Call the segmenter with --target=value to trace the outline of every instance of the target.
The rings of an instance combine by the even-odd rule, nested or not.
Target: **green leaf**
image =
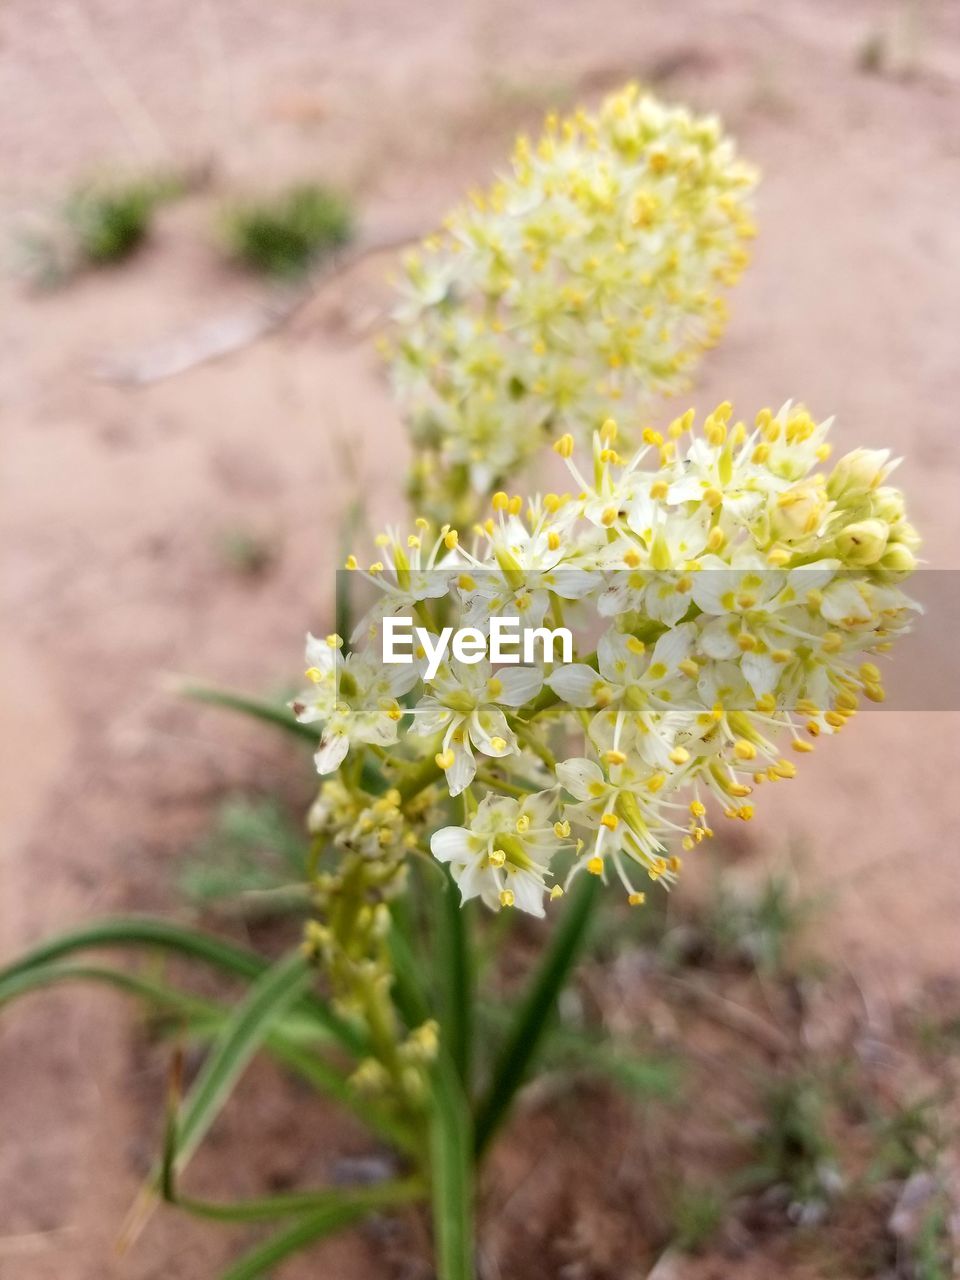
[[[482,1154],[505,1117],[513,1099],[539,1049],[557,1000],[586,939],[588,922],[598,896],[599,878],[591,875],[581,875],[576,882],[563,915],[528,989],[517,1010],[495,1067],[489,1089],[478,1109],[476,1124],[476,1148],[478,1156]]]
[[[367,1203],[345,1201],[341,1204],[322,1209],[305,1217],[285,1230],[278,1233],[250,1252],[221,1274],[221,1280],[259,1280],[290,1255],[308,1247],[316,1241],[350,1225],[367,1214],[371,1210]]]
[[[255,953],[213,935],[158,919],[132,916],[111,918],[61,934],[41,944],[0,972],[0,1004],[19,993],[15,986],[7,986],[13,978],[79,950],[102,948],[148,946],[202,961],[222,971],[248,979],[259,977],[268,967],[268,962]],[[340,1018],[315,994],[307,994],[298,1006],[322,1025],[352,1054],[365,1053],[364,1039],[353,1026]]]
[[[396,909],[402,900],[393,903],[391,928],[388,940],[390,951],[393,980],[393,999],[408,1028],[416,1028],[431,1017],[431,1010],[424,991],[418,964],[409,942],[408,922],[401,918]]]
[[[433,1221],[439,1280],[474,1280],[475,1272],[473,1261],[473,1144],[469,1108],[455,1067],[449,1055],[442,1048],[434,1067],[430,1122],[430,1159]]]
[[[238,1079],[275,1024],[306,990],[313,976],[309,961],[299,950],[281,960],[268,969],[253,983],[245,997],[232,1011],[180,1110],[176,1125],[176,1153],[173,1159],[174,1172],[182,1170],[225,1103]]]
[[[214,1003],[136,975],[98,965],[57,965],[49,964],[14,974],[0,981],[0,1006],[25,994],[64,982],[101,982],[112,986],[125,993],[137,996],[164,1010],[180,1014],[185,1018],[209,1018],[219,1011]]]
[[[346,1205],[355,1206],[365,1212],[419,1200],[425,1196],[425,1187],[416,1178],[355,1188],[325,1188],[299,1192],[292,1192],[231,1203],[210,1202],[174,1195],[171,1202],[193,1215],[211,1220],[227,1222],[253,1222],[340,1209]]]
[[[294,736],[304,739],[315,745],[319,741],[320,732],[316,725],[301,723],[285,706],[257,697],[196,682],[186,680],[178,685],[178,693],[190,699],[234,711],[282,729]]]
[[[461,903],[460,893],[448,869],[444,868],[444,885],[438,890],[437,917],[437,967],[442,986],[442,1035],[453,1064],[467,1093],[470,1088],[474,989],[469,941],[469,908]]]

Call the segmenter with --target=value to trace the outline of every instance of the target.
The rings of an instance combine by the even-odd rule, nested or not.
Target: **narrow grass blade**
[[[474,1280],[473,1197],[473,1143],[469,1108],[455,1067],[449,1055],[442,1049],[434,1068],[430,1131],[430,1156],[433,1223],[439,1280]]]
[[[339,1205],[322,1209],[307,1216],[267,1240],[221,1274],[220,1280],[264,1280],[278,1264],[291,1255],[308,1247],[315,1242],[354,1223],[371,1211],[371,1207],[365,1202],[345,1201]]]
[[[320,733],[316,725],[304,724],[297,720],[290,710],[280,704],[230,690],[185,680],[176,687],[183,697],[239,713],[281,729],[292,735],[315,745],[319,741]]]
[[[202,961],[223,972],[249,979],[257,979],[268,967],[268,962],[255,953],[212,935],[170,922],[146,917],[131,916],[111,918],[61,934],[41,944],[0,972],[0,1003],[17,993],[9,984],[13,978],[75,952],[89,949],[146,946]],[[363,1054],[365,1047],[362,1038],[355,1028],[340,1018],[316,995],[308,994],[303,997],[298,1007],[318,1021],[352,1054]]]
[[[298,951],[282,959],[266,971],[253,983],[244,999],[232,1011],[194,1083],[177,1119],[177,1138],[174,1171],[180,1171],[190,1158],[225,1103],[238,1079],[277,1021],[288,1011],[307,988],[312,978],[309,960]]]
[[[349,1206],[364,1212],[417,1201],[425,1197],[425,1188],[418,1180],[411,1179],[355,1188],[328,1188],[282,1194],[232,1203],[209,1202],[174,1195],[173,1202],[191,1215],[211,1220],[227,1222],[255,1222],[334,1211]]]
[[[513,1098],[539,1049],[559,994],[583,946],[592,909],[598,896],[599,878],[583,874],[577,879],[563,915],[528,989],[517,1010],[495,1067],[489,1089],[478,1110],[476,1124],[476,1148],[478,1156],[482,1154],[505,1117]]]

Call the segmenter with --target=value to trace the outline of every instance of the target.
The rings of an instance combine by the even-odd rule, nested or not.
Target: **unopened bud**
[[[849,525],[838,534],[836,541],[838,554],[846,567],[868,567],[877,563],[883,555],[887,545],[889,534],[889,527],[885,522],[875,519],[867,519]]]
[[[827,495],[835,501],[850,499],[865,495],[881,483],[888,470],[889,450],[875,450],[857,449],[845,455],[838,460],[827,481]]]

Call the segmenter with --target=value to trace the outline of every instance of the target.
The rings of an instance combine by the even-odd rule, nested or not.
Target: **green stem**
[[[496,1066],[488,1092],[478,1108],[475,1132],[475,1150],[479,1160],[502,1122],[539,1048],[558,997],[584,943],[593,906],[598,898],[600,879],[589,874],[579,876],[565,911],[514,1019]]]
[[[465,1093],[469,1093],[471,1069],[474,990],[471,951],[469,944],[469,910],[466,904],[461,904],[459,892],[450,874],[446,872],[438,906],[438,957],[441,981],[443,985],[442,1023],[446,1044],[454,1067],[462,1083]]]

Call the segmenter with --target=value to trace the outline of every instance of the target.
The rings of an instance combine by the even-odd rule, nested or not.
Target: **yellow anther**
[[[556,452],[563,458],[570,458],[573,453],[575,445],[574,437],[569,433],[564,433],[555,443],[553,447]]]
[[[515,516],[520,514],[523,506],[523,500],[521,495],[515,495],[510,499],[508,507],[509,514]]]
[[[705,490],[703,497],[706,504],[712,509],[719,507],[723,501],[723,492],[715,487],[710,487]]]
[[[646,647],[645,643],[635,636],[632,635],[627,638],[626,646],[629,651],[635,655],[642,656],[646,651]]]
[[[859,706],[859,701],[854,693],[847,689],[842,689],[837,694],[835,700],[835,708],[842,712],[851,712],[856,710]]]
[[[757,749],[755,745],[745,739],[740,739],[734,745],[734,755],[741,760],[751,760],[756,758],[757,753]]]
[[[618,516],[618,512],[616,508],[612,507],[608,507],[602,512],[601,521],[604,526],[609,527],[614,524]]]
[[[563,896],[564,890],[560,885],[556,884],[551,888],[549,896],[551,900],[556,900]]]
[[[499,901],[501,906],[507,908],[513,907],[515,902],[515,895],[510,889],[502,889],[499,895]]]
[[[490,746],[492,750],[498,753],[501,753],[507,749],[507,742],[502,736],[494,736],[490,738]]]
[[[356,556],[351,554],[346,558],[345,567],[348,570],[355,570],[359,567]]]
[[[430,527],[430,522],[423,517],[417,517],[414,522],[415,526],[422,531],[427,531]]]
[[[706,807],[700,800],[695,800],[689,803],[689,810],[692,816],[699,818],[705,816],[706,812]]]
[[[767,562],[774,567],[782,567],[788,564],[791,558],[791,553],[786,548],[780,547],[773,547],[767,554]]]
[[[772,714],[776,709],[776,700],[773,694],[768,692],[760,696],[755,704],[757,710],[764,714]]]
[[[607,812],[600,819],[600,825],[612,831],[617,829],[620,821],[617,815],[611,812]]]
[[[552,531],[548,534],[548,547],[550,551],[554,551],[558,550],[561,544],[559,533]]]
[[[770,651],[770,657],[774,662],[782,665],[788,663],[794,656],[791,650],[778,648]]]
[[[723,548],[726,542],[726,536],[720,527],[714,527],[710,532],[707,539],[707,547],[710,552],[717,553]]]
[[[669,758],[672,763],[676,765],[682,765],[688,761],[690,757],[690,753],[684,748],[679,746],[672,749],[669,753]]]
[[[645,444],[659,446],[664,443],[663,436],[659,432],[649,427],[645,427],[642,433],[642,439]]]
[[[587,871],[592,875],[599,876],[603,874],[604,864],[602,857],[598,856],[594,856],[587,862],[586,867]]]
[[[816,749],[813,744],[802,739],[796,738],[791,741],[792,749],[798,753],[808,753],[812,752]]]
[[[495,511],[501,511],[506,510],[509,504],[509,495],[503,491],[498,491],[493,494],[491,501],[492,506]]]
[[[642,562],[641,556],[635,550],[631,549],[624,554],[624,562],[627,567],[632,568],[638,568]]]
[[[750,652],[755,651],[758,647],[758,642],[755,637],[746,632],[742,632],[737,635],[737,645],[742,652]]]
[[[407,538],[407,546],[411,549],[419,549],[421,546],[421,540],[416,534],[410,534]]]
[[[867,683],[863,689],[864,695],[871,701],[875,703],[881,703],[885,701],[886,695],[883,688],[880,684],[872,683]]]
[[[667,498],[669,490],[669,486],[667,481],[662,479],[658,479],[651,484],[650,491],[651,498],[659,500]]]
[[[458,586],[465,591],[471,591],[475,590],[477,585],[475,580],[468,574],[462,574],[457,578]]]
[[[435,755],[435,762],[440,769],[445,771],[451,768],[455,762],[455,753],[449,748]]]
[[[624,752],[614,749],[610,749],[605,752],[603,757],[606,762],[611,765],[622,765],[626,763],[627,757]]]
[[[700,673],[700,668],[694,659],[690,658],[682,659],[677,668],[684,674],[693,679],[697,678]]]
[[[642,892],[634,891],[629,894],[627,901],[630,906],[639,906],[644,904],[646,900],[646,895]]]
[[[610,444],[616,441],[618,433],[618,427],[616,421],[611,418],[607,418],[603,423],[600,429],[600,438],[605,443]]]
[[[516,819],[515,828],[518,834],[524,834],[528,832],[531,824],[531,820],[528,814],[522,814]]]
[[[571,831],[571,827],[569,821],[564,820],[562,821],[556,821],[553,825],[554,834],[559,838],[564,839],[569,838]]]
[[[877,666],[873,663],[865,662],[859,668],[859,676],[864,683],[879,684],[881,680],[881,673]]]
[[[652,793],[656,793],[660,791],[667,780],[667,775],[661,771],[652,775],[646,782],[646,789]]]

